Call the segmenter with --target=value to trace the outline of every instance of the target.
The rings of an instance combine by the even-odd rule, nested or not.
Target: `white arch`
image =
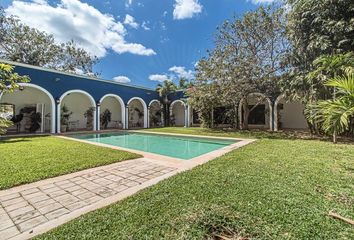
[[[145,102],[142,98],[138,97],[134,97],[130,99],[127,103],[127,108],[129,108],[129,105],[132,101],[137,100],[141,102],[143,106],[144,112],[144,128],[147,128],[148,126],[148,111],[147,106]],[[126,115],[127,119],[129,117],[127,111]],[[127,129],[128,127],[128,120],[126,120],[127,124]]]
[[[184,127],[187,127],[188,125],[188,108],[186,104],[186,103],[179,99],[174,101],[173,101],[170,106],[170,118],[173,114],[173,108],[176,103],[181,103],[184,108],[185,112],[184,110]]]
[[[285,96],[285,94],[282,94],[278,96],[275,101],[274,108],[274,131],[278,131],[279,126],[278,125],[278,105],[281,99],[283,99]]]
[[[27,87],[31,87],[39,90],[46,94],[50,99],[51,105],[51,133],[55,133],[55,101],[53,97],[50,92],[45,89],[44,88],[34,84],[28,83],[18,83],[19,86]],[[0,99],[2,98],[3,94],[4,93],[0,93]]]
[[[57,125],[58,127],[57,132],[60,133],[61,121],[60,123],[61,115],[61,103],[65,96],[72,93],[79,93],[83,94],[88,97],[92,105],[95,109],[94,114],[93,125],[94,129],[92,130],[96,131],[96,123],[97,119],[96,112],[96,103],[94,99],[90,94],[85,91],[77,89],[73,90],[70,90],[61,95],[61,96],[59,99],[59,101],[57,109]]]
[[[264,97],[268,104],[269,110],[269,126],[270,130],[272,130],[273,122],[273,108],[271,100],[265,94],[259,93],[251,93],[246,97],[253,96],[257,96]],[[242,109],[245,98],[242,98],[239,104],[238,113],[240,121],[240,129],[242,124],[243,119],[241,118],[242,114]]]
[[[150,102],[148,106],[148,107],[152,107],[150,106],[155,102],[157,102],[160,106],[161,104],[161,102],[159,100],[155,99],[151,101]]]
[[[111,94],[107,94],[103,96],[99,101],[100,105],[102,103],[104,99],[108,97],[112,97],[116,99],[120,104],[121,108],[122,120],[123,128],[124,130],[126,125],[125,118],[126,120],[125,113],[125,106],[124,102],[121,97],[117,96],[119,95]],[[99,131],[100,129],[100,118],[98,117],[97,120],[97,127]],[[98,107],[98,111],[97,116],[99,116],[100,116],[100,107]]]

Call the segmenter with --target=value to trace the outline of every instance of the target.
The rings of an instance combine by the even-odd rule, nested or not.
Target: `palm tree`
[[[170,102],[169,99],[169,95],[177,90],[177,86],[171,81],[165,80],[162,84],[158,84],[156,88],[156,91],[160,94],[158,95],[162,98],[162,102],[164,107],[164,114],[165,122],[168,126],[169,124],[169,107],[168,107]]]
[[[333,141],[336,144],[336,134],[333,133],[341,134],[342,133],[349,130],[352,126],[354,117],[354,74],[349,72],[346,76],[336,77],[329,80],[324,85],[336,89],[336,99],[323,100],[314,105],[310,106],[306,109],[306,113],[309,119],[319,124],[324,131],[333,134]]]

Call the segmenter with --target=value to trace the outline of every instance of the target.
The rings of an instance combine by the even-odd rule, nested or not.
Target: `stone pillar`
[[[97,116],[96,120],[97,118],[97,131],[98,131],[102,130],[100,128],[100,123],[101,125],[100,120],[100,103],[97,103],[96,110]]]

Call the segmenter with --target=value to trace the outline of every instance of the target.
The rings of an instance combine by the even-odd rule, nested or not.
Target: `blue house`
[[[9,131],[24,132],[33,132],[34,113],[37,114],[38,125],[34,132],[42,132],[59,133],[69,131],[80,131],[85,130],[98,131],[104,128],[115,129],[131,129],[164,126],[164,119],[160,97],[154,89],[147,88],[84,76],[54,70],[10,61],[2,60],[0,61],[15,66],[15,72],[21,75],[28,75],[32,81],[28,83],[21,83],[19,89],[12,93],[7,93],[0,95],[0,103],[6,111],[2,113],[8,118],[13,117],[15,124]],[[177,126],[189,126],[190,109],[185,102],[181,100],[184,96],[183,91],[172,95],[171,114]]]

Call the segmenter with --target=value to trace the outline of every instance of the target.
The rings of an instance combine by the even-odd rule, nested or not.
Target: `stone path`
[[[57,221],[61,218],[67,217],[76,212],[80,215],[91,210],[89,207],[106,200],[113,196],[118,195],[135,188],[140,185],[153,181],[160,177],[173,173],[177,168],[142,158],[118,163],[102,167],[86,170],[79,172],[18,187],[8,190],[0,191],[0,240],[14,238],[23,239],[30,237],[34,228],[46,224],[48,227],[52,221]]]

